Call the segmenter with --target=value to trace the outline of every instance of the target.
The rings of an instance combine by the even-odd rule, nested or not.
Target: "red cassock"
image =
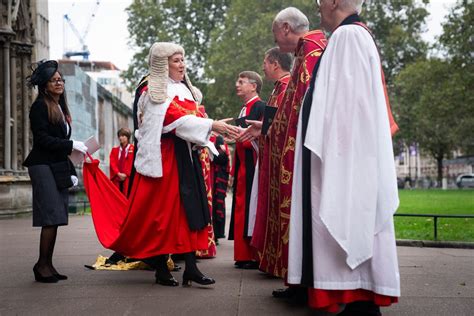
[[[294,162],[295,144],[299,111],[306,91],[309,86],[313,69],[326,46],[327,42],[323,32],[316,30],[307,33],[301,38],[295,52],[295,65],[283,100],[278,109],[272,124],[267,134],[269,156],[267,174],[263,176],[267,178],[268,198],[266,205],[267,217],[265,223],[267,227],[255,227],[254,233],[261,234],[263,229],[265,235],[260,265],[261,270],[278,277],[286,278],[288,266],[288,253],[289,225],[291,202],[292,174]]]
[[[259,156],[258,160],[259,164],[258,191],[258,197],[255,224],[251,242],[251,246],[257,249],[260,255],[262,254],[265,237],[265,231],[268,212],[268,192],[269,185],[268,170],[270,161],[269,142],[267,135],[261,135],[259,138]],[[276,81],[274,88],[267,102],[267,106],[270,106],[278,108],[282,102],[290,79],[290,75],[286,75]]]
[[[235,147],[234,164],[233,168],[234,182],[234,193],[232,205],[232,211],[229,235],[229,239],[234,241],[234,261],[249,261],[258,260],[258,255],[255,249],[249,245],[251,240],[247,233],[248,221],[248,210],[255,165],[257,160],[257,154],[251,142],[238,142]],[[258,97],[248,103],[246,106],[245,116],[249,117],[254,106],[262,106],[263,104]],[[251,119],[261,119],[259,117]]]
[[[123,163],[121,166],[119,155],[120,157],[120,146],[113,147],[110,153],[110,172],[109,172],[111,180],[126,197],[128,193],[129,179],[133,164],[134,152],[134,145],[129,143],[126,153]],[[120,172],[126,174],[127,177],[124,181],[120,181],[118,175],[116,175]]]
[[[140,259],[163,254],[176,253],[185,253],[207,248],[208,233],[207,228],[193,231],[189,227],[186,214],[180,194],[178,168],[175,152],[175,141],[173,137],[162,137],[161,146],[163,176],[159,178],[152,178],[136,173],[128,201],[98,167],[98,161],[84,164],[84,183],[90,202],[95,229],[98,237],[103,246],[126,256]],[[165,116],[165,126],[183,116],[191,113],[198,115],[191,107],[196,103],[176,101],[171,103]]]

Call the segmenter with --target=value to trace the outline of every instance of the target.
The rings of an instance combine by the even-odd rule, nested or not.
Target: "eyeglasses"
[[[50,83],[55,84],[64,84],[65,82],[65,80],[61,78],[59,79],[53,79],[49,80]]]

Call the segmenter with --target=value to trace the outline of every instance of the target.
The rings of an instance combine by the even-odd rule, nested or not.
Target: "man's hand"
[[[227,124],[227,122],[228,122],[234,119],[231,118],[227,118],[221,120],[213,121],[212,127],[212,131],[213,131],[220,134],[226,139],[235,139],[239,137],[240,135],[240,130],[238,127]]]
[[[242,142],[247,141],[251,141],[257,138],[261,135],[262,123],[261,121],[250,120],[246,120],[246,123],[250,125],[247,129],[245,129],[237,140],[237,141]]]
[[[127,177],[127,175],[123,173],[117,173],[118,178],[119,176],[119,181],[123,182]]]

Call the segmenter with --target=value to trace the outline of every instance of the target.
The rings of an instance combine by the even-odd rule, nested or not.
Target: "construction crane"
[[[63,27],[63,32],[64,38],[63,42],[64,46],[64,57],[69,58],[73,56],[82,56],[84,61],[89,59],[90,52],[86,44],[85,40],[88,34],[89,30],[98,8],[100,4],[100,0],[97,0],[93,9],[87,25],[82,35],[75,26],[70,18],[69,14],[64,14],[63,19],[64,17],[64,24],[66,24],[67,23],[79,41],[81,46],[81,50],[71,51],[66,51],[65,44],[66,46],[65,29],[66,29],[65,25]],[[74,8],[75,3],[71,4]]]

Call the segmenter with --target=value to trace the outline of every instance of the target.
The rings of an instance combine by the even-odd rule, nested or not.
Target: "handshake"
[[[244,118],[236,119],[228,118],[217,121],[214,120],[212,130],[217,133],[221,134],[227,141],[231,140],[240,142],[253,140],[258,137],[261,133],[262,127],[262,122],[260,121],[247,120]],[[231,121],[235,121],[239,126],[234,126],[227,123]]]

